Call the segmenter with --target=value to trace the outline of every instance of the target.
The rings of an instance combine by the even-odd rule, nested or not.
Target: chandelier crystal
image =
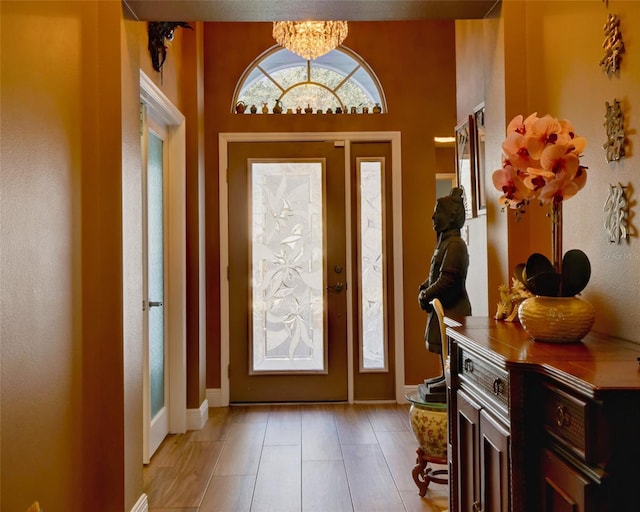
[[[277,43],[294,53],[307,60],[312,60],[325,54],[339,46],[347,36],[348,30],[347,21],[275,21],[273,25],[273,36]]]

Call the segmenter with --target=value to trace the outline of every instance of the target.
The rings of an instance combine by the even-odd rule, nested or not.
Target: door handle
[[[148,308],[155,307],[159,307],[163,306],[163,302],[161,301],[149,301],[148,306],[150,307]]]
[[[345,283],[339,282],[333,286],[329,286],[328,285],[327,290],[332,291],[336,293],[339,293],[343,291],[346,287]]]

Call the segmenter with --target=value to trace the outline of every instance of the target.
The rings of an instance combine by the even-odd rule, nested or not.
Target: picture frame
[[[476,204],[476,214],[481,215],[486,214],[486,186],[485,182],[486,176],[486,162],[485,143],[486,139],[485,120],[485,105],[483,103],[474,109],[474,144],[476,184],[475,194]]]
[[[456,174],[458,186],[464,190],[465,212],[465,218],[470,219],[477,216],[476,196],[476,165],[475,146],[474,142],[475,136],[475,119],[474,115],[469,115],[467,119],[455,127],[455,134]]]

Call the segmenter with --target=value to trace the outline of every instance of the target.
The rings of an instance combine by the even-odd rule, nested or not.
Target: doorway
[[[155,168],[155,190],[161,195],[154,200],[156,234],[160,228],[161,245],[156,245],[155,259],[152,264],[158,272],[161,266],[161,278],[153,276],[156,287],[150,286],[143,296],[143,317],[149,317],[149,331],[160,332],[162,351],[160,355],[160,344],[153,348],[145,338],[143,345],[143,463],[148,463],[159,438],[169,433],[185,433],[187,425],[186,394],[186,247],[185,178],[185,118],[151,80],[142,71],[140,77],[141,127],[140,125],[143,175],[147,174],[149,159],[149,147],[157,155],[153,164]],[[147,224],[149,214],[145,212],[141,220],[143,225]],[[141,276],[147,275],[146,263],[142,263]],[[146,188],[141,193],[141,200],[146,201]],[[158,356],[152,372],[154,350]],[[159,278],[162,283],[161,298],[158,291]],[[143,234],[143,245],[148,245],[148,241]],[[156,436],[153,428],[159,426]]]
[[[398,265],[387,265],[383,282],[389,286],[384,295],[384,322],[378,322],[384,333],[385,350],[369,350],[364,358],[361,344],[363,331],[361,262],[358,258],[362,241],[358,224],[361,188],[358,181],[366,174],[362,169],[378,167],[378,187],[386,196],[383,224],[387,225],[385,259],[401,261],[401,219],[395,212],[401,211],[400,174],[390,172],[395,164],[399,168],[399,133],[295,134],[295,142],[286,134],[220,134],[220,169],[228,169],[220,176],[222,333],[222,406],[232,402],[249,402],[402,400],[404,393],[403,346],[395,339],[402,340],[402,272]],[[300,219],[311,218],[309,213],[302,214],[287,201],[291,196],[282,194],[288,186],[292,191],[311,190],[314,179],[319,191],[318,215],[325,220],[318,236],[321,240],[315,249],[302,240],[309,227]],[[296,289],[303,294],[315,293],[316,317],[306,315],[301,299],[291,297],[294,279],[284,284],[280,277],[260,288],[261,277],[254,271],[259,266],[270,278],[282,270],[264,269],[278,259],[296,258],[296,265],[285,265],[304,285]],[[300,277],[299,257],[305,253],[320,255],[322,270]],[[268,256],[264,258],[264,247],[252,248],[253,241],[263,235],[266,230],[283,229]],[[279,214],[293,218],[291,226],[260,227],[260,218],[274,218]],[[266,360],[256,361],[254,347],[269,349]],[[287,358],[294,360],[292,369],[286,370],[273,365]],[[387,152],[377,158],[367,158],[367,151],[385,147]],[[262,305],[254,298],[268,290],[270,298]],[[278,312],[275,308],[288,302],[299,309],[285,308]],[[255,192],[260,183],[270,183],[266,190]],[[289,168],[284,179],[275,168]],[[306,262],[301,267],[313,270],[313,263]],[[268,211],[258,203],[266,198]],[[377,348],[375,340],[368,348]],[[384,175],[389,183],[381,182]]]

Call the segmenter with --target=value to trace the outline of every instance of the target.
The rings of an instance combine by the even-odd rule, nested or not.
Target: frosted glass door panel
[[[359,265],[360,303],[360,335],[361,371],[383,370],[387,369],[387,342],[386,337],[384,292],[385,288],[384,275],[384,223],[383,200],[383,169],[381,161],[359,161]]]
[[[324,256],[325,252],[324,207],[324,164],[318,161],[251,162],[250,184],[251,276],[251,372],[326,372]]]
[[[165,405],[165,388],[164,375],[165,355],[164,344],[163,269],[164,265],[163,258],[163,141],[151,132],[149,132],[149,143],[147,178],[148,264],[149,350],[151,411],[151,418],[155,417]]]

